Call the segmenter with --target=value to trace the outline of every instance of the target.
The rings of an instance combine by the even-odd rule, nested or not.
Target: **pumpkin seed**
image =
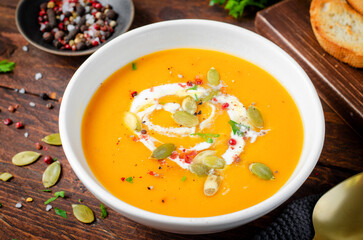
[[[215,169],[223,169],[225,165],[225,160],[222,158],[214,155],[210,155],[203,158],[203,164],[210,168]]]
[[[208,156],[212,156],[216,155],[216,151],[212,150],[206,150],[204,151],[203,151],[199,153],[194,157],[193,162],[194,163],[203,163],[203,159]]]
[[[17,166],[24,166],[32,163],[36,161],[41,155],[41,154],[36,152],[30,151],[22,151],[24,152],[20,152],[15,155],[14,156],[12,159],[12,163]]]
[[[55,134],[51,134],[43,138],[42,141],[48,144],[53,145],[62,145],[61,139],[60,138],[60,134],[58,133],[53,133]]]
[[[207,102],[211,100],[216,96],[219,94],[219,90],[214,90],[210,92],[206,95],[201,97],[202,102]]]
[[[195,100],[191,96],[187,96],[186,99],[185,97],[182,103],[182,106],[183,110],[191,114],[194,114],[197,110],[197,104]]]
[[[206,180],[204,186],[204,194],[207,196],[211,196],[215,195],[219,188],[221,180],[221,177],[219,176],[213,175],[209,175]]]
[[[125,112],[124,117],[124,121],[127,127],[132,131],[140,131],[141,129],[141,121],[138,116],[134,113],[130,112]]]
[[[247,112],[247,117],[250,123],[254,126],[258,128],[262,128],[264,124],[263,118],[261,113],[259,109],[254,106],[249,106]]]
[[[186,127],[194,127],[198,125],[199,124],[199,120],[198,117],[185,111],[178,111],[174,113],[173,116],[172,116],[175,122]]]
[[[208,168],[210,167],[208,167],[202,163],[193,162],[190,166],[190,169],[192,173],[194,173],[199,176],[207,176],[210,169]]]
[[[156,148],[152,153],[151,157],[156,159],[161,160],[166,158],[169,157],[176,148],[176,146],[174,144],[170,143],[165,143],[167,144],[163,144]]]
[[[258,162],[250,164],[249,168],[252,173],[258,177],[265,180],[270,180],[275,178],[273,174],[273,173],[269,167],[262,163],[259,163]]]
[[[0,176],[0,180],[4,181],[5,182],[9,180],[9,179],[13,177],[13,175],[9,173],[5,172],[6,173],[1,173]]]
[[[76,218],[81,222],[86,223],[91,223],[93,222],[95,218],[94,219],[94,214],[92,210],[88,207],[84,205],[80,204],[72,204],[73,213]]]
[[[214,86],[215,86],[219,85],[220,81],[220,77],[218,72],[217,71],[213,66],[208,72],[207,75],[207,79],[208,83]]]
[[[49,165],[46,169],[43,174],[42,180],[44,187],[48,188],[56,184],[60,176],[61,170],[61,163],[60,165],[59,161],[55,161],[55,162]]]

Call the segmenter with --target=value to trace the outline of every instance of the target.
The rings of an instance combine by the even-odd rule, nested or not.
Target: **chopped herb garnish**
[[[190,90],[197,90],[198,86],[196,85],[195,85],[192,87],[187,89],[187,91]]]
[[[54,159],[53,157],[53,161],[57,161],[58,159],[56,156]]]
[[[103,219],[108,216],[108,213],[106,209],[102,203],[100,204],[101,212],[101,218]]]
[[[195,133],[190,135],[196,135],[201,137],[208,143],[213,143],[213,139],[211,138],[216,138],[220,136],[219,134],[205,133]]]
[[[65,196],[65,195],[64,191],[58,191],[60,192],[55,192],[54,195],[55,196],[51,198],[44,202],[45,206],[46,205],[55,200],[59,197],[60,197],[64,198]]]
[[[132,65],[132,70],[137,70],[137,66],[135,62],[133,62]]]
[[[133,183],[133,177],[129,177],[124,180],[128,181],[126,182]]]
[[[186,176],[183,176],[181,180],[183,183],[186,179]]]
[[[237,19],[238,17],[242,16],[245,7],[248,6],[255,6],[261,8],[265,8],[267,3],[267,0],[210,0],[210,6],[217,4],[221,5],[225,4],[224,8],[229,11],[229,15],[230,15]]]
[[[195,96],[196,101],[199,101],[197,94],[194,94]]]
[[[15,65],[15,62],[11,62],[5,59],[5,60],[0,61],[0,72],[4,73],[9,72],[10,72],[14,69]]]
[[[43,189],[39,191],[47,192],[51,192],[53,190],[49,189]]]
[[[78,202],[82,202],[82,199],[78,199]]]
[[[241,129],[243,127],[247,129],[247,130],[251,127],[241,124],[240,124],[232,120],[230,120],[229,123],[231,125],[233,133],[234,134],[239,136],[243,136],[244,134],[243,130],[242,132]]]
[[[55,213],[60,216],[66,219],[67,219],[67,215],[66,211],[62,210],[58,208],[54,207]]]
[[[0,207],[2,207],[2,204],[0,202]]]

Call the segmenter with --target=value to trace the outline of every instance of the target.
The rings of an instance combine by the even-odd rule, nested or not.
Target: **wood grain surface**
[[[324,192],[341,181],[363,170],[362,159],[363,154],[362,140],[327,104],[323,103],[326,125],[325,145],[319,162],[309,178],[287,202],[262,218],[238,228],[217,234],[190,236],[162,232],[136,223],[128,219],[108,208],[109,216],[102,220],[100,216],[100,203],[84,186],[74,174],[63,152],[62,147],[51,146],[43,144],[47,149],[37,150],[34,145],[48,134],[58,132],[58,117],[60,104],[57,99],[61,97],[70,78],[86,58],[56,56],[40,51],[29,45],[18,32],[15,26],[14,15],[17,1],[9,0],[0,0],[0,59],[8,59],[17,63],[14,73],[0,75],[0,120],[10,118],[15,122],[20,121],[25,125],[24,129],[16,129],[14,124],[7,126],[0,122],[0,172],[11,172],[15,177],[7,182],[0,181],[0,201],[3,205],[0,209],[0,239],[166,239],[250,239],[255,234],[266,227],[284,208],[290,201],[312,194]],[[136,15],[132,28],[159,21],[182,18],[202,18],[228,22],[254,31],[254,16],[251,12],[239,20],[233,20],[220,6],[209,7],[209,1],[192,1],[170,0],[149,1],[135,0]],[[32,165],[21,167],[14,166],[11,162],[12,155],[25,150],[38,151],[45,155],[57,157],[62,166],[62,175],[57,185],[52,188],[52,193],[42,192],[43,188],[41,178],[46,165],[41,158]],[[91,224],[83,224],[76,220],[72,213],[71,204],[77,203],[79,198],[94,211],[97,220]],[[65,219],[55,214],[53,208],[50,212],[45,211],[44,201],[51,197],[54,192],[64,190],[67,198],[54,200],[50,205],[66,210],[69,218]],[[56,100],[44,101],[38,95],[43,92],[57,94]],[[8,105],[21,105],[14,113],[7,111]],[[38,72],[42,72],[43,78],[37,81],[33,77]],[[21,51],[24,44],[29,46],[29,52]],[[13,90],[25,88],[25,95]],[[46,109],[47,102],[54,105],[53,109]],[[34,202],[25,202],[26,197],[32,197]],[[14,206],[19,202],[24,206],[19,209]],[[35,107],[30,107],[29,102],[35,103]],[[23,136],[27,132],[29,137]]]
[[[268,38],[285,50],[303,67],[313,82],[319,93],[320,97],[358,133],[363,137],[363,69],[354,68],[338,60],[331,56],[322,49],[316,39],[310,23],[309,6],[309,1],[305,0],[288,0],[279,3],[265,10],[259,12],[256,18],[256,31],[260,34]]]

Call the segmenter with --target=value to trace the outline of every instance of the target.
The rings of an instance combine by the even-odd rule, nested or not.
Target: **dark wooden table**
[[[236,229],[217,234],[194,236],[187,236],[161,232],[136,223],[109,209],[109,217],[100,219],[100,203],[84,186],[74,174],[65,156],[61,147],[48,146],[48,150],[40,150],[42,154],[57,157],[62,164],[63,170],[59,183],[52,188],[53,192],[62,190],[66,192],[66,199],[58,199],[52,205],[67,211],[69,219],[63,219],[52,211],[46,212],[44,203],[53,193],[41,192],[42,186],[41,178],[46,165],[42,160],[25,167],[14,166],[11,162],[12,156],[21,151],[28,150],[36,151],[35,143],[50,133],[58,132],[59,101],[72,75],[87,57],[60,57],[43,52],[28,44],[16,28],[14,19],[17,0],[0,0],[0,59],[8,59],[17,63],[14,73],[0,74],[0,120],[11,118],[14,122],[23,121],[25,129],[16,129],[14,125],[6,126],[0,122],[0,172],[11,172],[15,177],[8,182],[0,182],[0,201],[3,205],[0,209],[0,239],[143,239],[245,239],[249,239],[256,233],[268,225],[284,208],[291,201],[309,195],[324,192],[341,181],[363,170],[362,158],[363,154],[362,141],[329,106],[323,103],[326,125],[325,145],[319,161],[311,175],[298,191],[283,205],[264,217]],[[209,7],[209,0],[197,1],[165,0],[153,1],[135,0],[135,17],[132,28],[140,27],[147,24],[171,19],[190,18],[201,18],[228,22],[254,31],[254,12],[249,11],[243,18],[236,20],[228,16],[226,11],[219,7]],[[77,203],[78,199],[82,199],[84,203],[93,209],[97,218],[95,222],[89,225],[78,222],[72,214],[71,203]],[[38,95],[43,92],[55,95],[53,100],[44,101]],[[21,105],[13,114],[7,110],[9,105]],[[44,77],[36,82],[34,75],[40,71]],[[21,94],[13,89],[26,89],[26,94]],[[55,106],[52,110],[46,108],[46,103],[51,103]],[[14,206],[21,201],[24,206],[19,209]],[[24,45],[29,47],[28,53],[21,50]],[[25,202],[26,197],[32,197],[34,202]],[[35,103],[35,107],[30,107],[29,102]],[[26,132],[30,135],[24,138]]]

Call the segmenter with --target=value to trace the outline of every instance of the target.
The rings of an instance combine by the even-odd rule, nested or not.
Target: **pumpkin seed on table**
[[[210,168],[203,164],[204,163],[193,162],[190,166],[190,168],[191,172],[199,176],[207,176],[210,169]]]
[[[174,120],[176,123],[186,127],[194,127],[198,125],[199,124],[199,120],[198,117],[185,111],[176,111],[172,116]]]
[[[43,174],[42,180],[44,187],[48,188],[56,184],[59,178],[61,171],[61,163],[60,165],[59,161],[55,161],[55,162],[49,165],[46,169]]]
[[[213,66],[208,72],[207,75],[207,80],[209,84],[215,86],[219,85],[220,81],[220,77],[218,72],[217,71]]]
[[[258,128],[262,128],[264,124],[264,121],[261,113],[259,109],[254,106],[249,106],[247,110],[247,117],[249,122],[254,126]]]
[[[12,163],[17,166],[23,166],[28,165],[36,161],[41,155],[40,153],[31,151],[22,151],[24,152],[20,152],[15,155],[14,156],[12,159]]]
[[[86,223],[91,223],[93,222],[95,218],[94,219],[94,214],[92,210],[88,207],[84,205],[80,204],[72,204],[73,213],[76,218],[81,222]]]
[[[182,109],[187,112],[191,114],[194,114],[197,110],[197,104],[195,100],[191,96],[187,96],[182,102]]]
[[[152,153],[151,157],[156,159],[161,160],[166,158],[169,157],[176,148],[176,146],[174,144],[170,143],[165,143],[167,144],[163,144],[156,148]]]
[[[203,151],[199,153],[194,157],[193,162],[194,163],[203,163],[203,159],[208,156],[212,156],[216,155],[216,151],[212,150],[206,150],[204,151]]]
[[[134,113],[130,112],[125,112],[124,117],[124,121],[127,127],[132,131],[140,131],[141,129],[141,121],[138,116]]]
[[[210,168],[215,169],[223,169],[225,165],[225,160],[222,158],[214,155],[210,155],[203,158],[203,164]]]
[[[58,133],[53,133],[55,134],[51,134],[43,138],[42,141],[50,145],[58,145],[56,146],[62,145],[61,139],[60,138],[60,134]]]
[[[3,173],[1,173],[0,176],[0,180],[4,181],[5,182],[12,178],[14,176],[12,174],[5,172]]]
[[[249,169],[253,174],[260,178],[264,180],[271,180],[275,178],[273,174],[273,173],[269,167],[262,163],[257,162],[255,163],[250,164]]]
[[[220,184],[221,180],[221,177],[216,175],[209,175],[206,180],[204,186],[204,194],[207,196],[212,196],[216,194],[216,193],[219,189]]]

